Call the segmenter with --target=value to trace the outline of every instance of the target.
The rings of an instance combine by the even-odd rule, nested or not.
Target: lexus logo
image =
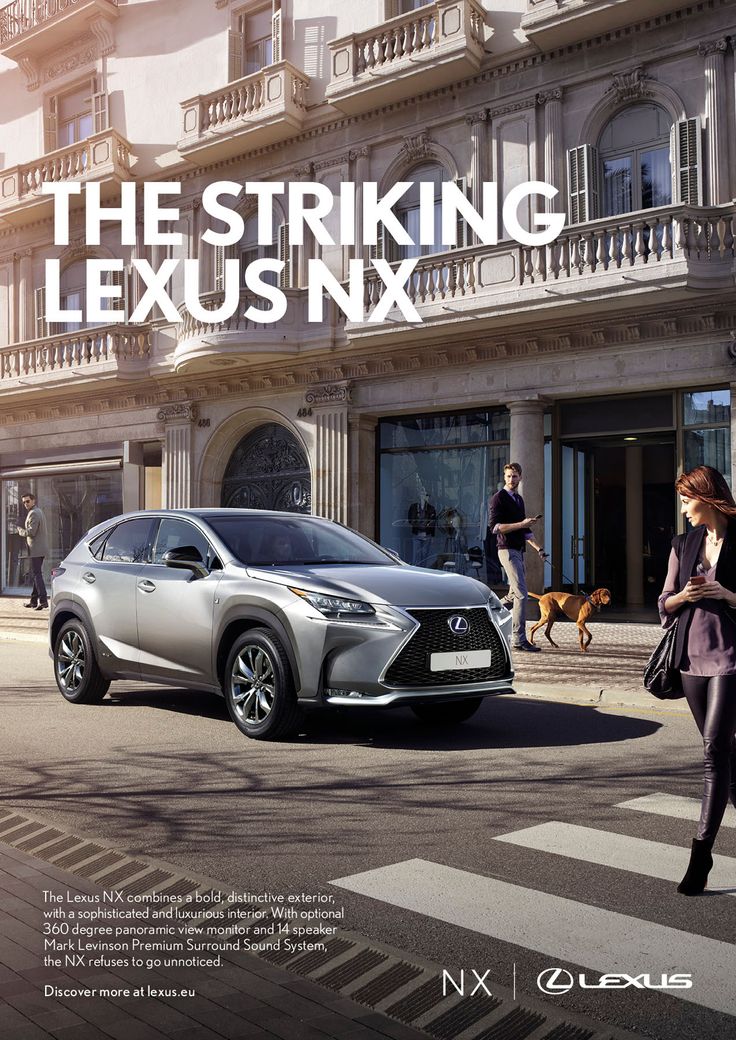
[[[469,630],[469,623],[466,617],[458,615],[453,615],[448,620],[449,629],[456,635],[465,635]]]
[[[574,986],[574,977],[568,970],[556,967],[544,970],[538,975],[537,982],[538,988],[543,992],[552,996],[558,996],[566,993]]]

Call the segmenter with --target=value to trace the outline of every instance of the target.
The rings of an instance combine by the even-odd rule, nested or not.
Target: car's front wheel
[[[81,703],[92,704],[101,702],[109,688],[110,682],[102,675],[96,660],[90,637],[83,623],[77,618],[64,623],[57,635],[54,645],[54,672],[57,685],[64,698],[73,703]]]
[[[421,721],[430,724],[444,724],[451,725],[463,722],[473,716],[481,705],[483,698],[467,698],[462,700],[440,703],[426,703],[413,705],[412,710]]]
[[[266,629],[259,628],[245,632],[235,641],[228,658],[225,671],[223,690],[231,718],[244,734],[254,739],[277,740],[286,736],[297,727],[301,714],[296,698],[291,670],[286,652],[277,637]]]

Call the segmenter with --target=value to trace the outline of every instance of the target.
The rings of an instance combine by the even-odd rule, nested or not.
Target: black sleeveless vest
[[[682,591],[690,578],[695,572],[707,530],[703,524],[684,534],[676,536],[672,543],[680,561],[678,580],[678,591]],[[736,519],[729,518],[726,533],[717,564],[715,577],[723,586],[731,591],[736,591]],[[687,636],[693,613],[693,605],[685,604],[678,613],[678,620],[675,650],[675,660],[680,668],[684,649],[687,644]],[[734,618],[736,620],[736,608],[731,608]]]

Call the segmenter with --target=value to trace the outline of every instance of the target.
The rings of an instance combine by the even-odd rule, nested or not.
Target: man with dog
[[[526,611],[528,595],[526,582],[524,554],[528,545],[544,558],[544,550],[534,539],[531,528],[542,516],[527,517],[523,499],[517,490],[522,476],[522,469],[519,463],[511,462],[504,466],[504,487],[491,498],[489,514],[489,528],[491,533],[496,536],[499,560],[505,571],[509,582],[509,592],[507,598],[512,602],[512,648],[518,651],[539,652],[540,648],[531,644],[526,637]]]

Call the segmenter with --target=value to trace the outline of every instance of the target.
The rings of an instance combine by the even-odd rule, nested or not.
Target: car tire
[[[53,649],[54,673],[58,688],[66,700],[72,703],[94,704],[100,703],[109,689],[110,683],[102,674],[97,663],[90,637],[83,622],[74,618],[64,624],[57,635]]]
[[[282,644],[272,632],[264,628],[256,628],[245,632],[237,638],[228,656],[224,676],[223,691],[230,716],[242,733],[253,739],[268,740],[279,740],[291,733],[298,725],[301,715],[296,697],[290,664]]]
[[[483,698],[467,698],[462,700],[440,703],[426,703],[413,705],[412,710],[423,723],[451,725],[462,723],[474,715],[482,703]]]

